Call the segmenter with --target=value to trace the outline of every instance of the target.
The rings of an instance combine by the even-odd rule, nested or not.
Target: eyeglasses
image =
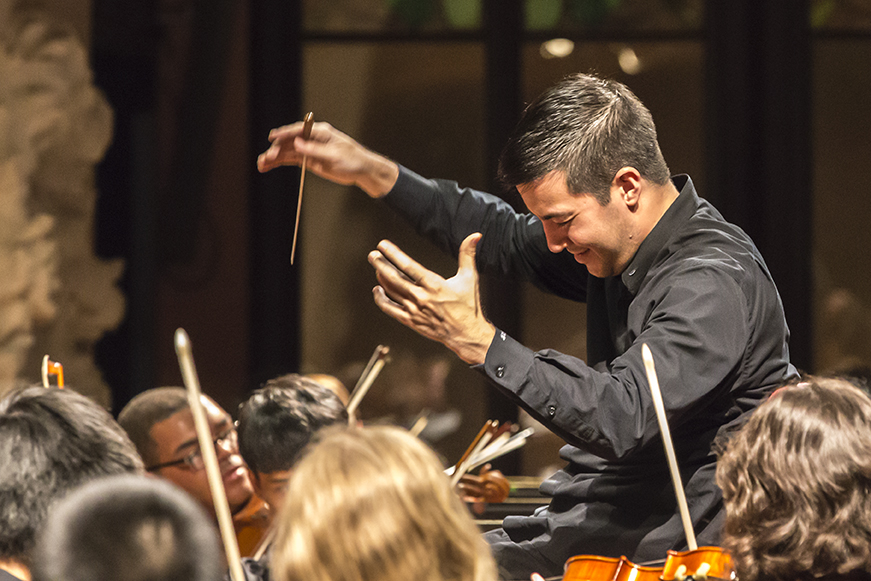
[[[196,449],[184,457],[180,459],[159,464],[146,468],[147,471],[154,471],[162,468],[185,464],[189,470],[197,471],[204,469],[204,460],[200,449],[198,446]],[[238,436],[234,427],[230,427],[212,440],[217,453],[218,446],[223,446],[227,449],[232,450],[236,450],[238,443]]]

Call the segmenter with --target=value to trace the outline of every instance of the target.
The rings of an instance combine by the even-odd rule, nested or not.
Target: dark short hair
[[[145,476],[126,475],[103,478],[83,486],[66,497],[49,517],[36,545],[32,575],[34,581],[216,581],[223,578],[223,562],[219,550],[217,531],[201,507],[183,491],[166,481]]]
[[[267,473],[290,469],[315,432],[323,427],[347,421],[347,412],[340,399],[333,391],[306,377],[296,374],[287,374],[268,381],[251,395],[240,407],[238,427],[240,453],[251,470],[256,473]]]
[[[499,162],[499,179],[509,187],[534,182],[554,171],[564,171],[569,191],[576,194],[591,194],[604,206],[610,201],[610,185],[619,169],[630,166],[638,170],[642,177],[660,185],[668,183],[669,170],[660,150],[655,125],[649,111],[623,83],[587,74],[574,74],[547,90],[528,106],[505,146]]]
[[[139,394],[129,401],[119,414],[118,421],[128,434],[148,467],[159,462],[157,444],[151,436],[151,430],[154,425],[166,419],[189,406],[186,390],[180,387],[160,387],[147,390]]]
[[[34,386],[9,392],[0,403],[0,499],[0,559],[17,561],[29,566],[36,532],[40,528],[53,504],[79,485],[100,476],[143,471],[143,463],[125,432],[115,421],[109,412],[90,399],[70,389],[47,388]]]
[[[871,399],[848,380],[833,378],[807,377],[799,383],[779,390],[756,410],[748,422],[733,438],[718,462],[717,481],[723,492],[726,515],[723,544],[732,554],[740,581],[796,581],[829,578],[871,578],[871,411]]]

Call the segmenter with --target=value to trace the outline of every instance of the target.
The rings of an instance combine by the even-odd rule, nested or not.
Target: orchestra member
[[[220,581],[223,577],[224,562],[215,527],[200,505],[179,488],[161,479],[129,475],[97,479],[76,490],[59,503],[48,519],[36,545],[32,581]]]
[[[391,425],[340,429],[329,428],[321,432],[307,454],[295,465],[283,508],[276,521],[277,531],[272,553],[272,575],[278,581],[408,581],[494,581],[496,573],[494,562],[468,511],[453,491],[436,454],[422,442],[403,429]]]
[[[286,374],[266,382],[262,388],[255,391],[240,407],[238,418],[239,447],[242,457],[250,470],[255,491],[265,501],[273,514],[280,509],[292,469],[300,454],[315,432],[324,427],[335,424],[347,425],[348,414],[339,397],[331,390],[311,379],[297,374]]]
[[[808,377],[798,383],[780,389],[752,415],[749,421],[729,443],[717,466],[717,482],[723,491],[726,513],[723,545],[732,555],[740,581],[871,580],[871,398],[847,379]]]
[[[144,460],[147,471],[172,482],[193,496],[216,521],[217,519],[192,413],[189,407],[186,391],[179,387],[162,387],[144,391],[132,399],[119,414],[118,420],[127,432]],[[237,431],[229,414],[208,396],[203,395],[201,399],[210,428],[241,555],[248,556],[253,554],[269,527],[269,514],[264,502],[254,492],[249,473],[239,452]]]
[[[107,411],[92,400],[68,388],[63,389],[34,386],[12,391],[0,400],[0,499],[0,581],[29,581],[36,536],[54,505],[76,487],[101,476],[143,472],[143,463],[126,434]]]
[[[648,344],[658,362],[657,368],[694,527],[701,545],[719,543],[724,510],[715,479],[714,440],[724,439],[778,386],[797,375],[788,355],[788,332],[781,301],[764,260],[750,238],[697,194],[689,175],[672,176],[660,150],[652,115],[624,84],[591,75],[575,73],[549,89],[527,107],[500,158],[500,179],[518,190],[530,212],[518,213],[497,197],[441,180],[426,179],[358,143],[326,123],[315,123],[308,140],[302,138],[302,122],[272,130],[270,148],[257,159],[260,172],[307,161],[308,170],[337,183],[355,185],[406,218],[422,234],[460,257],[457,275],[447,280],[420,265],[387,240],[368,256],[376,272],[375,302],[383,311],[424,336],[444,344],[489,379],[499,390],[567,443],[560,453],[568,466],[543,482],[540,492],[553,498],[550,505],[530,516],[511,516],[487,535],[503,577],[525,579],[533,572],[561,576],[566,559],[576,554],[623,555],[637,563],[663,558],[667,550],[686,546],[641,355],[642,344]],[[554,294],[587,304],[587,358],[583,360],[548,349],[534,352],[486,319],[478,293],[478,269],[524,278]]]
[[[238,425],[240,451],[252,475],[255,492],[266,501],[272,517],[280,511],[294,465],[316,431],[324,427],[337,424],[347,425],[348,415],[344,405],[335,392],[307,377],[296,374],[287,374],[268,381],[240,406]],[[266,581],[269,577],[269,553],[265,546],[257,559],[243,558],[243,568],[247,579]]]

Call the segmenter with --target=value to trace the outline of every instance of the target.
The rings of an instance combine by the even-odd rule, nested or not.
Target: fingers
[[[388,280],[395,281],[398,287],[407,288],[410,282],[418,286],[425,287],[427,280],[433,273],[405,253],[389,240],[383,240],[377,245],[377,250],[370,254],[370,262],[375,267],[378,274],[390,275]],[[374,263],[372,257],[377,258]],[[377,260],[379,256],[382,260]]]
[[[310,149],[310,145],[320,140],[325,141],[329,140],[332,125],[324,122],[314,123],[308,140],[302,138],[305,123],[300,121],[292,124],[272,129],[267,137],[271,144],[267,150],[258,156],[257,167],[260,172],[265,172],[283,165],[301,165],[303,157],[314,153]]]

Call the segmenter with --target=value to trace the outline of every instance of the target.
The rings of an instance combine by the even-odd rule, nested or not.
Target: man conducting
[[[521,579],[536,571],[546,576],[561,575],[565,561],[574,554],[623,555],[637,563],[664,558],[667,550],[686,547],[641,354],[643,343],[653,352],[698,544],[717,544],[723,524],[722,496],[714,481],[716,456],[711,447],[741,425],[774,387],[797,374],[788,357],[788,332],[779,295],[761,255],[746,234],[698,196],[688,175],[669,176],[650,112],[625,85],[595,76],[576,74],[553,86],[528,106],[501,156],[499,174],[503,182],[517,187],[530,213],[517,213],[499,198],[440,180],[428,180],[368,149],[325,123],[315,123],[309,141],[302,138],[302,122],[271,131],[271,147],[257,159],[261,172],[282,165],[298,165],[306,155],[308,169],[334,182],[355,185],[400,213],[421,233],[460,256],[457,275],[446,280],[416,262],[387,240],[368,256],[376,272],[375,301],[382,310],[419,333],[440,342],[487,376],[497,388],[568,443],[560,452],[567,465],[540,485],[552,502],[531,516],[506,518],[501,529],[486,534],[504,578]],[[549,350],[533,352],[487,321],[478,299],[478,269],[519,276],[556,295],[587,303],[587,361]]]

